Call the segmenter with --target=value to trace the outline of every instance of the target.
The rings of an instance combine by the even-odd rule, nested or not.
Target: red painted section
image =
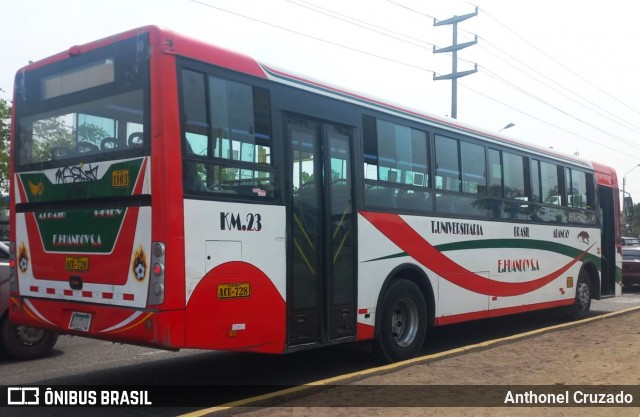
[[[136,227],[140,209],[136,207],[127,207],[120,232],[116,240],[112,253],[108,254],[81,253],[88,258],[90,267],[88,271],[69,271],[65,269],[65,258],[74,252],[71,250],[67,253],[54,253],[46,252],[38,228],[34,213],[25,213],[25,218],[30,250],[29,259],[37,259],[39,262],[30,262],[30,266],[33,270],[33,276],[37,279],[44,279],[56,281],[68,281],[71,275],[80,276],[85,283],[124,285],[129,278],[130,260],[133,249]],[[142,165],[133,191],[133,195],[141,195],[147,163],[146,158]],[[27,196],[22,184],[19,180],[19,190],[21,201],[27,201]],[[114,263],[114,258],[121,261]]]
[[[559,269],[545,276],[530,281],[513,283],[493,280],[476,274],[457,264],[436,249],[413,229],[397,214],[366,212],[366,211],[359,212],[375,227],[410,256],[426,267],[432,270],[437,274],[450,282],[468,290],[484,295],[499,296],[512,296],[524,294],[539,289],[559,277],[582,258],[590,248],[584,251],[577,257]]]
[[[612,168],[595,162],[592,163],[595,171],[595,178],[597,184],[613,188],[618,188],[618,184],[616,171]]]
[[[225,263],[208,272],[194,290],[188,303],[186,311],[187,329],[186,339],[189,347],[195,348],[246,351],[269,353],[283,353],[285,348],[286,308],[285,302],[269,278],[261,270],[250,264],[238,261]],[[250,283],[251,293],[249,297],[242,298],[222,299],[218,298],[218,284]]]
[[[156,28],[150,31],[151,56],[150,65],[150,80],[151,160],[152,226],[152,241],[163,242],[166,248],[165,263],[165,299],[160,308],[167,309],[183,309],[185,305],[184,213],[182,179],[181,140],[176,66],[174,53],[164,53],[169,47],[163,32]]]
[[[48,329],[65,334],[70,334],[110,341],[138,344],[171,349],[178,349],[184,347],[184,310],[161,312],[143,311],[130,322],[109,331],[105,330],[118,325],[129,318],[138,311],[134,309],[102,305],[33,298],[29,300],[33,308],[19,298],[12,296],[10,310],[11,320],[17,323]],[[69,330],[72,312],[90,313],[92,317],[89,332]]]
[[[141,33],[149,33],[156,44],[161,44],[168,52],[193,58],[234,70],[265,78],[264,72],[255,60],[244,55],[211,45],[176,33],[170,30],[156,26],[144,26],[82,45],[71,46],[68,50],[59,53],[22,68],[18,72],[28,71],[67,59],[73,55],[80,55],[92,50],[106,46],[116,42],[137,36]]]
[[[356,341],[369,340],[374,338],[375,332],[375,328],[374,326],[361,323],[357,323],[357,328]]]
[[[569,299],[522,306],[510,307],[491,310],[454,315],[436,318],[436,325],[443,325],[463,322],[480,319],[491,318],[539,310],[545,309],[572,305],[575,301],[573,299]]]

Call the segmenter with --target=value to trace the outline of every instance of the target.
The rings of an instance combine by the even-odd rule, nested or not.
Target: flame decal
[[[21,243],[21,244],[18,251],[18,266],[19,270],[23,273],[26,273],[28,269],[29,263],[29,258],[28,251],[24,243]]]
[[[138,281],[142,281],[145,279],[148,267],[147,261],[146,259],[146,255],[142,246],[140,246],[138,250],[135,251],[131,266],[134,276]]]

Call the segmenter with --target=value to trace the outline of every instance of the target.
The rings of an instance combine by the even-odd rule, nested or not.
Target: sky
[[[286,71],[442,118],[451,116],[451,81],[434,81],[432,76],[449,74],[452,69],[452,55],[432,51],[452,44],[452,26],[434,26],[434,21],[472,13],[478,5],[478,15],[458,24],[458,43],[469,42],[478,37],[478,43],[458,52],[458,71],[472,70],[477,63],[478,72],[458,80],[457,120],[494,133],[510,124],[514,126],[501,132],[509,137],[602,163],[616,168],[621,189],[623,184],[637,204],[640,200],[640,84],[637,78],[640,3],[636,0],[547,0],[525,1],[501,0],[112,0],[99,2],[80,0],[3,0],[0,38],[5,40],[0,67],[0,98],[12,99],[14,73],[27,64],[84,43],[151,23],[242,53]]]

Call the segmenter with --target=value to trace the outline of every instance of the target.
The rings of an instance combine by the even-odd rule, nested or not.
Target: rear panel
[[[150,193],[149,158],[137,158],[129,160],[82,164],[37,172],[15,174],[16,203],[34,207],[33,211],[16,213],[16,252],[20,293],[24,296],[78,301],[134,307],[145,307],[147,300],[151,239],[151,212],[149,204],[142,206]],[[83,196],[85,203],[62,206],[56,202]],[[97,199],[109,197],[109,204]]]

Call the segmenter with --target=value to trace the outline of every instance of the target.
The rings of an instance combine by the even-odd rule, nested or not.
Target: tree
[[[10,142],[11,110],[11,106],[9,102],[0,97],[0,194],[4,195],[8,194],[9,184],[9,164]],[[1,88],[0,91],[4,91]]]
[[[74,147],[73,133],[73,129],[65,124],[64,117],[52,117],[47,119],[39,120],[33,124],[33,131],[34,139],[32,160],[38,162],[51,160],[52,156],[52,151],[54,147],[62,147],[70,150]]]

